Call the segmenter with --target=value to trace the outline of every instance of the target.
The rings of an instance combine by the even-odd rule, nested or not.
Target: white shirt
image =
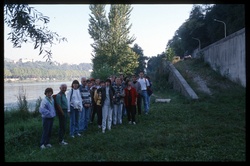
[[[68,112],[70,112],[70,106],[72,106],[76,108],[79,108],[80,110],[81,111],[83,107],[82,104],[82,100],[79,89],[73,89],[73,91],[70,89],[67,94],[68,106]],[[72,97],[70,102],[70,100],[71,92],[73,92]]]
[[[144,78],[139,78],[137,81],[139,82],[141,86],[141,90],[147,90],[147,86],[149,86],[149,82],[148,79]]]

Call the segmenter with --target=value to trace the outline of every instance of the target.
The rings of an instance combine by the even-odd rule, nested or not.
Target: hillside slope
[[[174,64],[176,68],[182,75],[185,78],[188,83],[194,90],[197,94],[202,95],[211,95],[220,93],[221,91],[225,91],[234,89],[235,90],[239,89],[242,91],[246,90],[244,88],[238,84],[233,82],[225,77],[221,76],[218,72],[214,71],[209,65],[209,64],[205,63],[199,59],[189,59],[184,61],[180,61]]]

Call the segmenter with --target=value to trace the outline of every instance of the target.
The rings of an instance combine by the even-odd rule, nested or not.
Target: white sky
[[[53,61],[72,63],[76,64],[83,63],[91,63],[92,56],[91,55],[93,49],[90,45],[93,41],[88,33],[89,17],[90,12],[89,5],[85,4],[86,5],[30,5],[40,12],[49,17],[50,21],[48,24],[48,28],[63,37],[67,38],[68,42],[62,42],[52,46]],[[151,57],[164,52],[168,41],[173,37],[175,32],[189,17],[193,4],[159,4],[155,5],[151,4],[133,4],[130,19],[130,24],[132,24],[130,31],[130,36],[134,36],[136,39],[132,46],[136,43],[142,48],[144,55]],[[7,34],[11,30],[5,26],[4,29],[4,57],[14,60],[24,58],[42,61],[47,60],[40,55],[39,57],[39,49],[33,50],[33,43],[24,43],[21,48],[14,48],[11,42],[7,38]],[[106,15],[109,11],[109,5],[105,6],[107,10]]]

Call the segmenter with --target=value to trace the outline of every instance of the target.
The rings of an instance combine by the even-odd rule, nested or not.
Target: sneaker
[[[46,147],[45,148],[44,144],[40,146],[41,149],[45,149]]]
[[[102,130],[102,133],[105,133],[105,130]]]
[[[133,122],[134,125],[136,125],[136,122]]]
[[[145,114],[146,115],[148,115],[147,111]]]
[[[61,145],[67,145],[68,143],[63,140],[63,141],[60,142]]]
[[[73,136],[72,134],[71,138],[75,138],[74,134]]]
[[[100,125],[98,125],[99,130],[102,126]]]
[[[132,124],[132,122],[130,121],[127,123]]]
[[[53,146],[51,144],[47,144],[47,145],[44,146],[50,148]]]
[[[80,137],[82,135],[79,133],[76,134]]]

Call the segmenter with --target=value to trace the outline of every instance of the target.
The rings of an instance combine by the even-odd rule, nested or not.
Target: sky
[[[59,34],[62,37],[67,37],[67,42],[56,43],[56,44],[52,46],[52,61],[56,61],[62,63],[76,64],[83,63],[91,63],[93,49],[90,44],[94,42],[88,33],[89,17],[90,12],[88,4],[80,5],[75,4],[69,5],[47,5],[45,4],[41,5],[29,5],[50,18],[50,22],[48,24],[48,29]],[[177,29],[188,19],[193,6],[193,4],[132,4],[132,11],[130,17],[130,24],[132,24],[129,36],[134,36],[136,39],[132,45],[137,44],[142,48],[144,55],[149,57],[156,56],[165,51],[168,41],[172,39]],[[13,44],[7,39],[7,35],[11,30],[4,24],[4,57],[12,60],[27,59],[32,59],[35,61],[46,61],[43,55],[39,55],[39,49],[33,50],[34,43],[23,43],[21,48],[13,48]],[[106,15],[108,15],[110,5],[106,4]]]

